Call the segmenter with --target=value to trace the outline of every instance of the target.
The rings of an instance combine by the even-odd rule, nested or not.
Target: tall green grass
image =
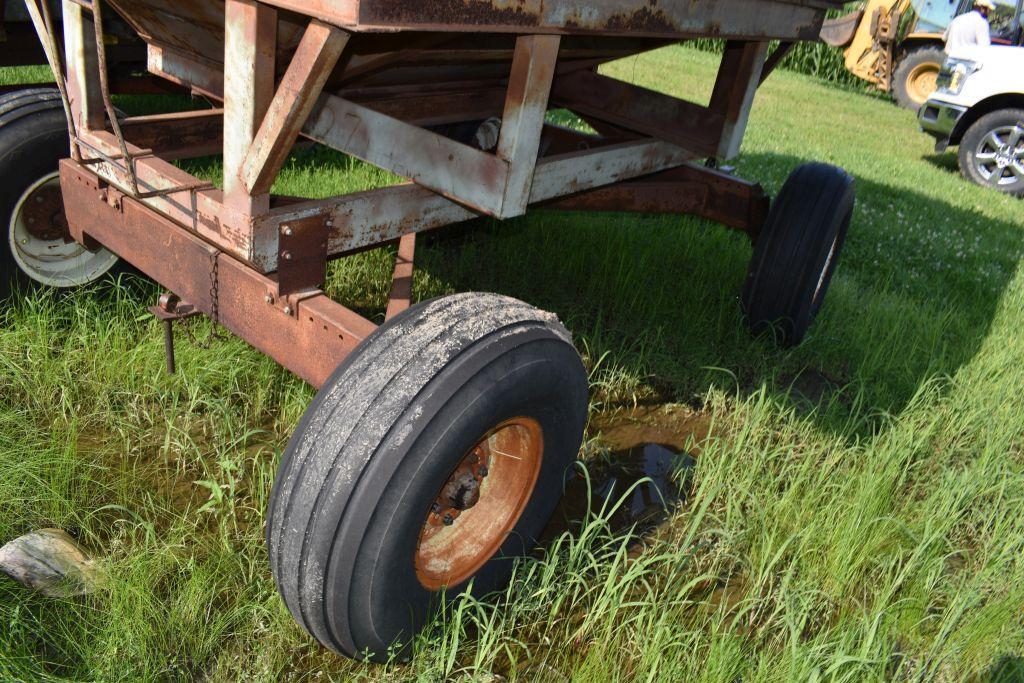
[[[595,508],[582,526],[559,536],[545,552],[520,564],[510,589],[485,601],[459,600],[422,635],[409,665],[369,666],[340,659],[316,645],[291,621],[270,580],[262,539],[264,510],[277,459],[313,391],[237,339],[216,340],[205,350],[179,335],[179,375],[165,375],[161,331],[142,309],[156,298],[157,286],[134,279],[77,292],[36,294],[0,312],[0,542],[42,525],[68,529],[102,559],[108,581],[91,597],[52,601],[0,578],[0,680],[264,680],[587,681],[1018,680],[1023,668],[1024,496],[1024,221],[1020,202],[964,182],[948,157],[936,156],[907,111],[784,71],[768,81],[754,109],[739,172],[776,192],[793,166],[806,158],[841,164],[856,176],[859,198],[851,235],[822,316],[801,348],[785,351],[746,335],[736,301],[751,249],[744,236],[692,218],[541,212],[505,224],[487,220],[421,240],[415,289],[418,299],[463,290],[502,291],[557,313],[572,331],[590,372],[594,412],[639,402],[682,402],[711,422],[710,435],[693,446],[698,459],[684,506],[637,550],[609,527],[610,509]],[[712,54],[676,47],[609,65],[609,74],[696,100],[707,96],[716,68]],[[385,183],[388,176],[317,149],[291,159],[278,190],[319,195]],[[340,261],[330,272],[330,293],[374,320],[383,316],[393,253],[385,248]],[[607,460],[609,446],[592,428],[580,456],[584,462]],[[802,386],[823,374],[839,387],[815,399]],[[205,339],[211,323],[193,320],[194,335]],[[193,170],[215,176],[217,164],[198,163]]]

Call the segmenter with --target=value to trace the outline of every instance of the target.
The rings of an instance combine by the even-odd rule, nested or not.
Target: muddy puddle
[[[682,406],[642,406],[600,413],[592,418],[588,437],[597,441],[596,456],[587,460],[566,487],[565,495],[540,540],[545,547],[566,531],[578,531],[584,523],[598,515],[607,520],[609,531],[616,536],[631,536],[637,539],[652,531],[668,518],[687,498],[700,445],[706,438],[710,429],[708,417]]]

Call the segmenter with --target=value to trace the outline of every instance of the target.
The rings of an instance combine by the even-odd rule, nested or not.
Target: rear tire
[[[916,112],[937,88],[936,80],[946,57],[943,49],[933,46],[915,48],[907,52],[899,62],[893,74],[892,89],[894,100],[902,107]]]
[[[984,115],[970,126],[959,143],[958,159],[962,174],[976,184],[993,188],[1010,195],[1020,197],[1024,196],[1024,109],[1002,109]]]
[[[0,224],[4,227],[0,242],[0,300],[8,298],[14,288],[21,290],[40,285],[61,288],[81,286],[99,280],[118,263],[118,258],[105,249],[92,253],[69,239],[57,173],[59,161],[69,155],[68,130],[59,92],[46,88],[31,88],[0,95]]]
[[[773,203],[756,244],[742,295],[742,306],[752,333],[757,335],[773,330],[780,346],[789,347],[799,344],[819,311],[841,253],[852,216],[855,198],[854,181],[844,170],[826,164],[811,163],[800,166],[791,174]]]
[[[530,551],[562,495],[564,481],[578,454],[587,412],[588,377],[565,329],[551,316],[513,299],[489,294],[463,294],[425,302],[384,323],[340,365],[310,406],[283,455],[269,502],[267,537],[272,572],[283,600],[302,627],[325,646],[344,655],[380,661],[406,656],[412,640],[441,604],[468,590],[479,596],[506,586],[515,560]]]

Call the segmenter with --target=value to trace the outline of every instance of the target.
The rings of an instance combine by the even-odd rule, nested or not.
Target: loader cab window
[[[990,12],[988,19],[991,27],[991,36],[993,43],[1021,45],[1021,0],[993,0],[996,7],[995,11]]]

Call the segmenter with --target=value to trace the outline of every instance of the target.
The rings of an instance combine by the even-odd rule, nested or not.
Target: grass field
[[[653,406],[645,420],[683,413],[705,427],[688,440],[697,462],[686,504],[636,555],[596,517],[583,530],[564,535],[540,557],[523,563],[509,592],[484,603],[461,601],[421,638],[409,665],[369,666],[340,659],[316,645],[293,624],[272,584],[263,547],[263,514],[277,459],[313,391],[236,339],[213,339],[207,351],[179,335],[179,375],[165,375],[161,331],[144,310],[158,290],[144,281],[67,295],[39,295],[2,312],[0,332],[0,542],[43,525],[65,528],[104,559],[106,583],[86,599],[51,600],[0,579],[0,680],[498,680],[591,681],[1020,680],[1024,675],[1024,313],[1024,204],[963,181],[951,155],[936,156],[910,114],[876,98],[833,89],[802,75],[773,74],[754,109],[738,172],[776,192],[793,166],[811,158],[843,166],[857,178],[859,200],[846,251],[821,316],[803,346],[787,352],[747,335],[736,303],[751,249],[744,236],[694,218],[538,213],[504,224],[482,219],[469,229],[420,241],[417,299],[463,290],[500,291],[557,313],[573,333],[591,374],[593,420],[581,459],[606,458],[609,445],[596,426],[637,405]],[[676,46],[609,66],[609,74],[676,94],[706,98],[714,78],[714,56]],[[278,186],[281,192],[323,195],[386,182],[383,173],[317,150],[293,159]],[[330,292],[367,316],[382,319],[392,255],[380,250],[335,264]],[[212,327],[200,321],[194,334],[204,338]]]

